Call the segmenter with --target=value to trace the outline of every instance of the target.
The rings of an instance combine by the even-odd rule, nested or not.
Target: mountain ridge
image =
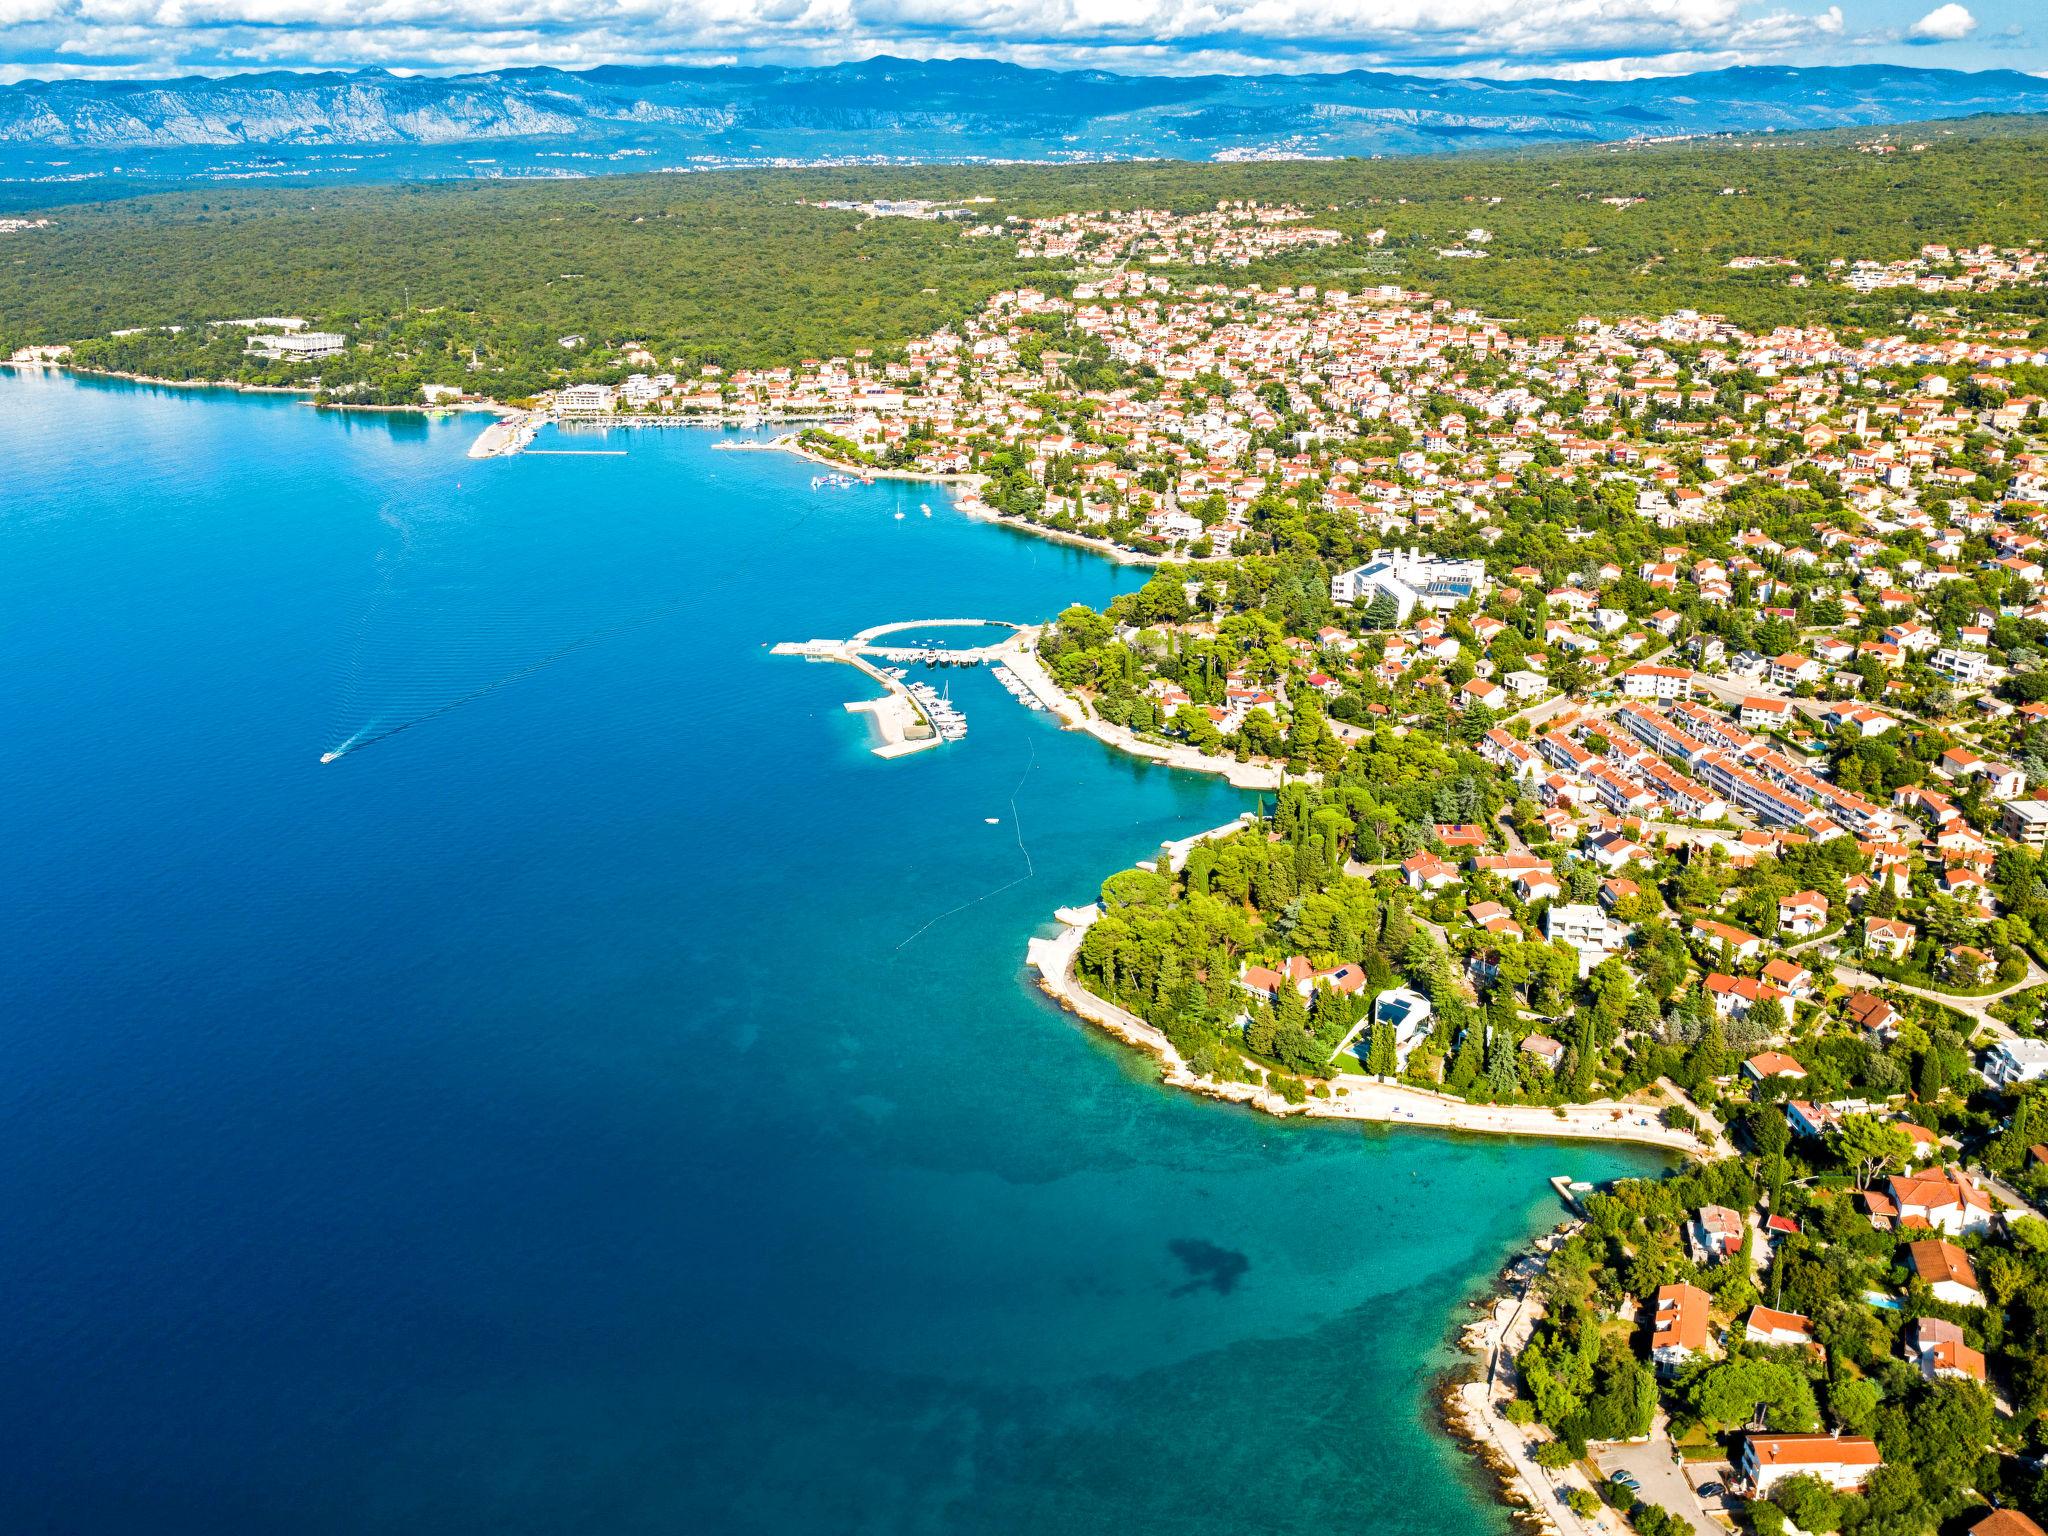
[[[26,80],[0,88],[0,162],[18,166],[50,151],[218,162],[224,154],[265,150],[291,161],[349,148],[442,161],[453,174],[504,174],[522,165],[464,172],[454,153],[467,146],[516,151],[539,159],[619,157],[708,166],[843,160],[902,161],[1185,159],[1369,155],[1741,131],[1813,131],[1993,113],[2048,113],[2048,81],[2010,69],[1970,72],[1880,64],[1817,67],[1739,66],[1691,75],[1619,81],[1428,76],[1366,70],[1314,75],[1127,76],[1099,70],[1062,72],[986,60],[908,60],[883,56],[826,66],[601,66],[581,72],[540,65],[454,75],[396,75],[382,69],[301,73],[285,70],[147,80]]]

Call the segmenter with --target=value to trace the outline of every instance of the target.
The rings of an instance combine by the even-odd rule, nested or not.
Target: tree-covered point
[[[1711,308],[1751,325],[1822,319],[1848,327],[1897,328],[1917,309],[1950,306],[2037,332],[2048,317],[2041,288],[1930,298],[1905,289],[1862,296],[1820,279],[1830,258],[1903,258],[1924,242],[2017,244],[2038,236],[2037,210],[2048,201],[2048,133],[2036,120],[1985,120],[1895,130],[1929,145],[1923,153],[1862,154],[1852,132],[1655,145],[1552,148],[1487,157],[1228,165],[1164,164],[739,172],[538,183],[433,183],[359,187],[219,188],[51,208],[52,228],[11,239],[0,267],[0,349],[243,316],[298,314],[349,334],[361,350],[321,368],[323,377],[387,392],[412,379],[477,386],[506,397],[603,370],[561,338],[584,336],[595,352],[628,339],[689,363],[771,364],[898,343],[966,313],[997,288],[1022,280],[1062,290],[1078,275],[1060,264],[1016,261],[1010,240],[963,238],[961,223],[877,218],[801,205],[822,198],[990,198],[977,219],[1115,207],[1201,208],[1225,197],[1296,203],[1351,239],[1259,264],[1242,278],[1352,287],[1399,281],[1532,326],[1560,328],[1577,316]],[[257,379],[272,365],[218,355],[202,341],[152,337],[94,351],[88,362],[143,371]],[[1790,288],[1782,271],[1730,271],[1735,256],[1797,256],[1814,285]],[[1479,224],[1493,234],[1484,261],[1438,257]]]
[[[1250,1062],[1279,1072],[1284,1087],[1358,1068],[1394,1076],[1393,1039],[1366,1030],[1366,1014],[1379,993],[1405,983],[1426,995],[1433,1007],[1432,1031],[1410,1051],[1402,1076],[1484,1102],[1559,1102],[1589,1098],[1637,996],[1619,964],[1605,967],[1580,988],[1575,953],[1541,942],[1502,944],[1485,1002],[1475,1004],[1440,924],[1427,915],[1391,869],[1393,856],[1430,839],[1435,823],[1491,821],[1503,789],[1490,767],[1469,752],[1388,730],[1358,744],[1320,785],[1289,784],[1279,792],[1270,818],[1192,849],[1178,875],[1161,866],[1114,875],[1102,888],[1103,915],[1089,928],[1078,953],[1077,974],[1087,987],[1160,1028],[1199,1074],[1242,1081]],[[1279,968],[1298,956],[1321,974],[1354,966],[1359,985],[1287,984],[1263,998],[1240,984],[1247,967]],[[1570,1044],[1554,1067],[1521,1046],[1541,1026],[1561,1029]],[[1356,1061],[1337,1055],[1353,1039]]]

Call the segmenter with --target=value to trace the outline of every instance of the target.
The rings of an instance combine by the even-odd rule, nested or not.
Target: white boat
[[[895,520],[903,520],[906,514],[898,510],[894,515]]]

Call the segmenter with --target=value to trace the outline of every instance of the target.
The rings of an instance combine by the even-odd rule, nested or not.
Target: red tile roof
[[[1941,1239],[1924,1239],[1908,1244],[1908,1262],[1915,1275],[1931,1285],[1950,1280],[1974,1290],[1979,1285],[1968,1256],[1961,1248]]]

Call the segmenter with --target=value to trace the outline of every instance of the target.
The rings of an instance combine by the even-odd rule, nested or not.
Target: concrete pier
[[[772,646],[772,654],[851,665],[873,679],[885,690],[882,698],[848,702],[846,709],[872,715],[883,736],[883,743],[873,749],[878,757],[895,758],[942,744],[945,738],[909,686],[875,664],[874,658],[886,661],[924,661],[928,655],[943,656],[945,664],[973,664],[1014,657],[1035,638],[1035,631],[1009,621],[966,618],[941,618],[875,625],[848,638],[782,642]],[[982,647],[938,651],[928,647],[887,646],[876,643],[888,637],[918,630],[1001,627],[1013,632],[998,644]]]

